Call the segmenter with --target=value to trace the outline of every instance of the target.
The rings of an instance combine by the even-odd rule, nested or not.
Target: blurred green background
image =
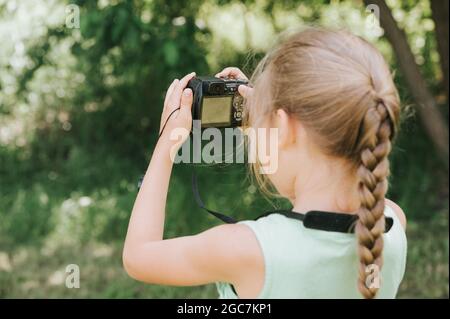
[[[121,251],[129,216],[137,190],[135,181],[144,172],[156,140],[164,91],[173,78],[195,71],[199,74],[214,74],[225,66],[238,66],[250,74],[258,61],[282,31],[307,25],[319,25],[334,28],[346,28],[374,43],[385,54],[394,72],[404,108],[402,128],[392,159],[392,175],[389,196],[403,208],[408,218],[408,258],[406,272],[398,298],[449,298],[448,265],[449,247],[448,214],[448,40],[439,41],[446,29],[448,38],[448,1],[387,1],[389,11],[407,41],[407,49],[415,62],[402,68],[397,57],[405,53],[395,51],[395,42],[381,30],[363,1],[275,1],[265,0],[243,1],[168,1],[156,0],[134,1],[109,0],[68,2],[63,0],[33,1],[0,0],[0,298],[73,298],[88,297],[111,298],[217,298],[214,285],[180,288],[141,284],[130,279],[122,268]],[[198,169],[200,190],[208,206],[225,211],[239,218],[249,218],[274,207],[256,189],[248,178],[245,165],[207,165]],[[219,223],[198,208],[192,200],[190,182],[192,166],[176,164],[171,182],[166,217],[166,237],[197,233]],[[81,274],[81,286],[78,290],[65,288],[65,266],[78,263]],[[76,4],[80,14],[80,28],[66,23],[73,9],[69,4]],[[438,122],[429,123],[428,110],[437,111],[439,122],[447,131],[431,132]],[[420,81],[411,81],[411,70],[420,70]],[[425,106],[421,105],[422,90],[430,96]],[[443,17],[439,6],[447,4],[447,15]],[[390,25],[385,31],[396,31]]]

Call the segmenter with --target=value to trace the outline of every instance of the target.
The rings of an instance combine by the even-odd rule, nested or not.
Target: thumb
[[[248,98],[250,95],[252,91],[252,88],[249,87],[245,85],[239,85],[238,90],[241,95],[245,98]]]
[[[182,112],[185,114],[189,113],[190,115],[192,106],[193,100],[193,94],[191,89],[185,89],[182,94],[180,106],[180,112]]]

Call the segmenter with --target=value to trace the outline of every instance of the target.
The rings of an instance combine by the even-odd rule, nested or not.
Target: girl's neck
[[[292,201],[293,207],[293,211],[303,213],[313,210],[330,211],[340,213],[355,213],[359,207],[360,202],[356,185],[357,185],[356,177],[351,175],[344,165],[330,165],[327,163],[316,163],[310,169],[301,171],[297,174],[295,184],[295,197]]]

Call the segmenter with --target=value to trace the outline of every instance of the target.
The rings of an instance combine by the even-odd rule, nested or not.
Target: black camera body
[[[214,127],[220,128],[227,127],[236,127],[241,126],[242,122],[244,98],[238,93],[238,86],[249,84],[244,80],[223,78],[219,78],[208,76],[199,76],[190,80],[187,87],[193,90],[193,97],[192,114],[193,120],[201,120],[201,128]]]

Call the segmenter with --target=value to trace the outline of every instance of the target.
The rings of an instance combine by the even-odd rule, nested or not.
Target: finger
[[[175,87],[179,80],[177,79],[175,79],[171,84],[168,89],[166,93],[164,104],[164,109],[167,105],[168,100],[172,93]]]
[[[240,79],[248,80],[247,76],[238,68],[236,67],[228,67],[216,74],[216,77],[228,77]]]
[[[254,89],[250,87],[245,85],[239,85],[238,88],[239,93],[245,98],[251,97],[250,96],[251,94],[253,90]]]
[[[216,74],[216,77],[230,77],[237,73],[238,73],[239,69],[234,67],[226,67],[220,72]]]
[[[196,74],[195,72],[192,72],[188,74],[180,80],[179,84],[181,85],[183,91],[185,89],[188,83]]]
[[[190,79],[195,76],[195,72],[192,72],[181,79],[176,85],[169,99],[169,110],[177,109],[180,105],[181,94],[186,87]]]
[[[180,113],[182,113],[185,115],[190,115],[191,113],[192,104],[193,100],[193,95],[192,90],[188,88],[189,89],[184,89],[183,93],[182,94],[180,105]]]
[[[190,79],[195,76],[195,72],[193,72],[185,76],[179,81],[178,82],[174,88],[170,98],[170,100],[172,103],[177,105],[178,108],[182,92],[185,88]]]

